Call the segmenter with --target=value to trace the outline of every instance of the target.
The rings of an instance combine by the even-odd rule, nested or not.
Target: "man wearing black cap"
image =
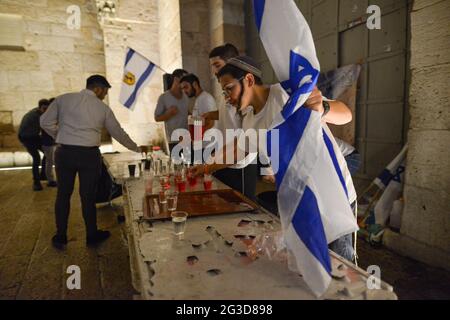
[[[95,198],[98,180],[101,172],[101,157],[99,148],[101,141],[101,131],[104,126],[113,138],[129,149],[136,152],[145,151],[145,147],[138,147],[121,127],[110,108],[102,102],[111,86],[103,76],[93,75],[87,79],[86,89],[76,93],[70,93],[59,96],[51,104],[48,109],[41,117],[40,122],[42,129],[55,139],[56,143],[60,145],[55,152],[55,161],[58,187],[55,210],[57,233],[52,239],[53,246],[61,249],[67,242],[67,227],[70,208],[70,199],[72,194],[77,172],[79,177],[79,189],[81,200],[83,217],[85,222],[87,234],[87,245],[93,245],[107,239],[110,235],[109,231],[102,231],[97,229]]]

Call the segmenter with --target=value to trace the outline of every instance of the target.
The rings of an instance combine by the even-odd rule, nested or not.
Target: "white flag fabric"
[[[294,255],[296,270],[302,274],[305,281],[316,296],[321,296],[326,292],[331,281],[331,261],[327,245],[341,236],[357,231],[358,227],[348,199],[346,183],[340,165],[345,162],[333,137],[327,126],[322,124],[320,113],[302,107],[316,84],[320,70],[311,32],[307,23],[295,4],[293,0],[254,0],[255,19],[261,40],[275,72],[283,87],[290,96],[281,113],[276,117],[268,134],[267,147],[271,155],[271,138],[274,130],[278,130],[279,144],[282,148],[278,157],[271,156],[271,162],[278,161],[276,176],[278,195],[278,206],[287,249]]]
[[[399,168],[404,161],[406,157],[407,151],[407,145],[405,145],[401,151],[382,172],[374,181],[373,183],[375,183],[380,189],[384,190],[388,185],[393,178],[393,177],[397,175],[397,170],[398,172]],[[404,171],[404,166],[403,169]]]
[[[383,171],[375,180],[374,183],[383,190],[383,193],[377,202],[374,209],[375,219],[375,223],[380,225],[385,226],[389,218],[395,201],[401,196],[403,189],[405,166],[407,149],[407,145],[405,145],[400,153],[396,157]]]
[[[143,88],[154,72],[155,66],[152,62],[129,47],[127,50],[124,67],[123,80],[119,99],[120,103],[129,109],[133,109],[141,89]]]

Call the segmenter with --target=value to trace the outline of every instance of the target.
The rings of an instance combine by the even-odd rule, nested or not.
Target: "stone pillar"
[[[230,43],[236,46],[241,54],[246,53],[245,43],[244,4],[244,0],[209,0],[209,15],[210,41],[210,49],[225,43]],[[221,95],[221,90],[215,77],[211,76],[211,90],[216,98],[222,100]]]
[[[196,74],[199,78],[203,89],[209,92],[210,90],[210,80],[209,61],[208,56],[210,49],[209,20],[208,0],[185,0],[180,2],[181,41],[182,55],[182,60],[183,68],[192,73]]]
[[[158,97],[162,92],[162,72],[156,69],[150,80],[142,90],[132,111],[119,103],[119,98],[123,74],[124,61],[127,47],[132,48],[149,59],[156,64],[160,66],[160,50],[158,0],[122,0],[120,1],[111,1],[114,5],[114,12],[109,14],[109,7],[104,14],[100,11],[100,18],[103,31],[106,73],[108,80],[112,86],[108,96],[109,104],[122,126],[137,144],[158,144],[163,142],[163,126],[154,122],[154,111]],[[122,151],[126,149],[114,140],[113,145],[114,150]]]
[[[159,19],[160,27],[159,32],[160,60],[160,65],[166,72],[170,73],[174,70],[183,66],[182,57],[181,40],[180,7],[179,0],[159,0]]]
[[[405,203],[400,233],[386,232],[384,238],[385,244],[400,253],[424,262],[450,270],[450,106],[450,44],[448,40],[450,33],[450,1],[435,1],[415,0],[411,15],[411,61],[410,112],[411,118],[408,136],[409,149],[408,153],[404,195]]]

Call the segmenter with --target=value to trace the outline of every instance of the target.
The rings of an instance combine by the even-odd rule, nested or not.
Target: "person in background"
[[[101,174],[102,162],[99,147],[101,143],[101,129],[106,128],[110,135],[129,150],[137,152],[147,152],[146,147],[138,147],[122,128],[110,108],[103,101],[111,86],[102,75],[93,75],[87,79],[86,88],[78,92],[65,94],[57,97],[50,105],[48,109],[42,116],[40,120],[41,126],[59,145],[55,152],[56,171],[58,183],[57,195],[55,204],[56,232],[52,239],[53,246],[62,250],[67,243],[67,231],[71,197],[74,187],[76,174],[79,178],[79,191],[81,200],[82,212],[86,228],[86,242],[88,246],[95,245],[107,239],[110,235],[109,231],[98,230],[95,200],[98,182]]]
[[[172,132],[177,129],[184,129],[188,130],[188,109],[189,99],[183,92],[180,85],[180,81],[183,76],[187,74],[187,71],[180,69],[175,69],[170,78],[169,85],[170,89],[163,93],[158,99],[154,114],[155,120],[158,122],[164,122],[165,124],[166,137],[169,145],[169,149],[170,153],[172,150],[179,141],[172,141],[171,138]]]
[[[228,186],[240,192],[252,200],[256,200],[256,187],[258,176],[258,165],[253,163],[249,157],[242,164],[217,170],[214,174],[215,177]],[[221,96],[218,103],[218,111],[209,112],[203,115],[204,119],[217,120],[217,128],[222,131],[222,135],[226,140],[226,130],[229,129],[235,130],[242,129],[242,123],[243,115],[237,108],[229,103]],[[218,72],[224,67],[229,59],[239,56],[238,50],[233,44],[226,43],[226,44],[213,48],[209,55],[209,60],[211,72],[217,79]],[[233,142],[225,140],[223,144]]]
[[[18,138],[32,158],[33,190],[35,191],[39,191],[43,189],[41,183],[40,184],[41,176],[45,175],[44,161],[43,160],[42,173],[39,175],[39,167],[41,164],[41,158],[39,152],[42,148],[40,135],[41,129],[39,123],[41,115],[44,113],[49,104],[48,99],[41,99],[38,103],[38,107],[34,108],[24,115],[21,121],[18,132]]]
[[[258,65],[251,57],[241,56],[227,60],[227,64],[219,71],[218,76],[225,96],[228,102],[238,108],[245,109],[251,106],[252,110],[246,113],[243,120],[243,131],[250,129],[269,129],[277,115],[281,112],[289,97],[280,84],[264,85],[261,79],[262,73]],[[320,92],[316,87],[306,102],[304,106],[322,115],[322,121],[338,125],[348,123],[352,118],[351,111],[341,102],[329,100],[325,101]],[[347,234],[330,244],[331,249],[350,261],[354,258],[352,242],[352,234]],[[345,161],[339,164],[343,173],[349,197],[350,204],[356,201],[356,194],[351,177],[347,169]],[[215,163],[196,166],[191,169],[192,173],[198,175],[207,172],[211,173],[230,165],[219,163]],[[266,146],[266,136],[261,136],[257,148],[260,157],[269,158]],[[265,174],[275,180],[273,175],[268,167]],[[237,162],[237,150],[235,147],[235,159]]]
[[[43,162],[45,158],[45,172],[47,179],[48,183],[48,187],[58,187],[54,175],[53,171],[54,159],[54,152],[56,144],[54,140],[45,130],[41,130],[41,140],[42,150],[45,156]],[[48,99],[49,105],[55,100],[55,98]],[[46,106],[44,114],[48,107]]]
[[[195,98],[194,106],[191,114],[195,117],[200,117],[204,115],[209,112],[217,111],[216,103],[214,97],[209,93],[203,90],[200,84],[200,82],[197,76],[193,74],[189,74],[182,77],[180,82],[182,90],[183,90],[184,94],[190,98]],[[205,131],[214,127],[215,121],[211,119],[205,119]]]

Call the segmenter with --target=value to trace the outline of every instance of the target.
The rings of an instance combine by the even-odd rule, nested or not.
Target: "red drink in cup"
[[[177,183],[177,187],[179,192],[185,192],[186,188],[186,181],[184,180],[178,180]]]
[[[205,122],[203,118],[201,117],[189,116],[188,119],[189,132],[190,132],[192,142],[193,141],[200,141],[203,139],[203,135],[205,130]]]
[[[211,190],[212,186],[212,178],[210,174],[206,174],[205,173],[203,182],[204,188],[204,189],[208,191],[209,190]]]

